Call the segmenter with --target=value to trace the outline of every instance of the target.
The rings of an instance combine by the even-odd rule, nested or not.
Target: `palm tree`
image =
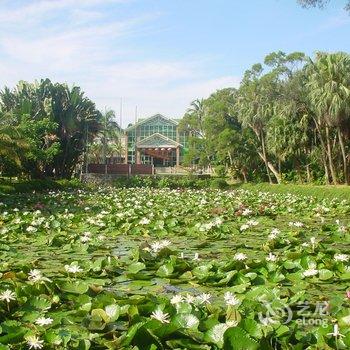
[[[310,71],[310,75],[308,83],[310,101],[313,106],[318,117],[317,123],[324,126],[326,135],[326,141],[329,164],[334,183],[337,184],[337,177],[333,160],[332,149],[330,138],[331,128],[335,128],[337,133],[342,157],[343,167],[343,172],[345,181],[349,186],[350,180],[348,170],[348,164],[345,140],[349,128],[350,118],[350,54],[341,52],[330,54],[318,53],[315,62],[310,61],[309,67]]]
[[[264,163],[269,181],[271,184],[273,182],[270,174],[270,170],[275,177],[277,182],[280,183],[281,181],[280,175],[274,165],[270,162],[266,146],[266,141],[267,127],[269,120],[274,115],[274,104],[275,94],[277,91],[275,76],[272,74],[267,74],[261,77],[262,69],[261,65],[256,65],[246,72],[240,90],[237,105],[239,119],[243,126],[251,128],[255,134],[260,144],[260,149],[257,149],[257,153]]]
[[[3,157],[19,166],[21,165],[21,154],[28,148],[28,144],[21,134],[18,128],[11,124],[13,117],[8,113],[4,113],[0,111],[0,157]]]

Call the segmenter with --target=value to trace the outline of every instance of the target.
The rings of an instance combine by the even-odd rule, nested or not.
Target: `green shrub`
[[[216,178],[212,180],[210,184],[210,187],[216,189],[227,189],[229,186],[226,180],[221,178]]]
[[[223,165],[217,165],[215,168],[215,173],[216,173],[218,177],[225,177],[227,174],[227,167]]]
[[[44,179],[34,179],[30,180],[22,180],[16,181],[2,180],[0,184],[0,193],[29,193],[34,191],[36,192],[40,192],[52,190],[65,190],[81,188],[84,185],[77,179],[72,179],[68,180],[64,179],[60,180]]]

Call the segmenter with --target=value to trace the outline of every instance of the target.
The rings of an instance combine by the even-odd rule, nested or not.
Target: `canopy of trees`
[[[217,91],[207,99],[194,101],[181,122],[181,128],[190,132],[190,148],[186,158],[187,164],[197,164],[205,166],[215,166],[219,172],[229,171],[243,180],[267,180],[278,183],[285,179],[295,181],[313,181],[331,183],[349,183],[350,115],[350,55],[342,52],[330,54],[319,52],[313,60],[298,51],[288,55],[282,52],[274,52],[266,57],[263,64],[257,64],[246,71],[238,89],[231,88]]]
[[[298,4],[299,3],[304,7],[308,8],[309,7],[317,7],[322,8],[331,1],[329,0],[298,0]],[[347,0],[345,3],[345,10],[350,11],[350,0]]]
[[[32,177],[48,177],[67,178],[71,176],[84,151],[88,139],[92,139],[99,131],[101,127],[102,115],[96,108],[94,103],[86,97],[79,87],[69,87],[65,84],[53,83],[47,79],[32,83],[22,81],[12,90],[6,88],[0,92],[0,171],[4,174],[11,175],[26,174]]]

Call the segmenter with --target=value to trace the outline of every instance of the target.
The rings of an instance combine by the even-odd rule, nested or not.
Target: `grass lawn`
[[[350,200],[350,186],[342,185],[337,186],[309,185],[304,185],[286,184],[276,185],[278,184],[271,185],[267,183],[254,184],[245,184],[235,185],[234,187],[242,188],[255,191],[266,191],[272,193],[276,193],[285,194],[290,193],[299,195],[304,196],[313,196],[319,199],[328,198],[334,198]]]

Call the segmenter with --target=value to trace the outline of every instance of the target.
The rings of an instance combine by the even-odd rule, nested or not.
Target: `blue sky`
[[[171,117],[181,117],[192,100],[207,96],[217,89],[229,86],[237,86],[244,71],[256,62],[261,62],[266,54],[279,49],[286,52],[301,51],[311,55],[316,51],[350,51],[350,16],[342,9],[346,0],[333,0],[325,10],[313,9],[305,10],[297,5],[295,0],[44,0],[0,0],[0,85],[12,86],[20,79],[31,81],[42,78],[79,85],[99,108],[113,108],[119,113],[120,98],[123,97],[123,125],[134,120],[134,111],[137,104],[139,116],[147,116],[159,112]]]

